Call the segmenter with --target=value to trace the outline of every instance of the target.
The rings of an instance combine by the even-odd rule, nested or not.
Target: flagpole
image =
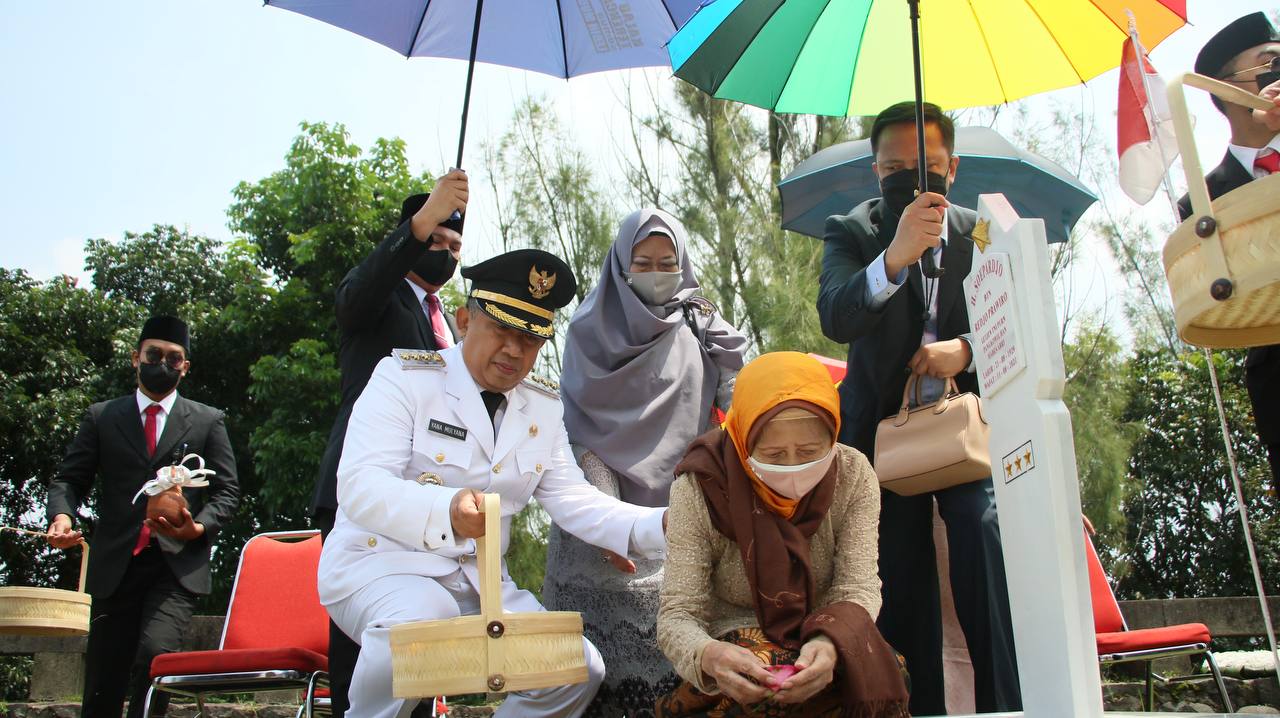
[[[1280,682],[1280,653],[1277,649],[1274,625],[1253,539],[1239,470],[1212,352],[1209,348],[1202,348],[1209,373],[1233,489],[1262,614],[1266,634],[1273,659],[1273,671]],[[1150,85],[1146,71],[1146,52],[1139,39],[1135,17],[1131,10],[1125,10],[1129,18],[1129,32],[1139,64],[1139,69],[1147,99],[1143,109],[1152,129],[1151,133],[1161,157],[1162,169],[1162,184],[1176,223],[1182,219],[1173,192],[1169,173],[1169,164],[1163,162],[1167,156],[1160,138],[1157,119],[1154,115]]]

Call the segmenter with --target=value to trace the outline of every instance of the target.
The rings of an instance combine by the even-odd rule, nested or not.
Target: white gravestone
[[[990,448],[1025,717],[1101,718],[1101,689],[1083,541],[1080,499],[1070,415],[1062,400],[1065,378],[1043,221],[1019,218],[1002,194],[980,196],[972,271],[965,280],[966,305],[974,338],[975,365],[991,433]]]

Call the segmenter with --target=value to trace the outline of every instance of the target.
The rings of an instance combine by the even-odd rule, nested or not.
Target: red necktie
[[[1254,163],[1254,168],[1265,170],[1270,175],[1280,171],[1280,152],[1268,148],[1261,151],[1256,157]]]
[[[145,409],[145,416],[144,431],[147,447],[148,456],[153,457],[155,452],[157,440],[157,416],[163,408],[158,404],[152,404]],[[149,545],[151,530],[144,522],[132,553],[136,556]]]
[[[437,349],[445,349],[451,345],[439,298],[435,294],[427,293],[424,300],[428,310],[428,315],[437,344]]]

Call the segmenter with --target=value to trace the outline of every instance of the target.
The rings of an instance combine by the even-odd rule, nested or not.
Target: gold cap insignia
[[[539,272],[535,266],[531,266],[529,277],[529,291],[533,298],[538,299],[542,299],[549,295],[556,282],[556,274],[553,272]]]
[[[990,226],[990,221],[985,219],[979,219],[976,224],[971,234],[973,242],[977,245],[979,251],[985,253],[986,248],[991,244],[989,228]]]

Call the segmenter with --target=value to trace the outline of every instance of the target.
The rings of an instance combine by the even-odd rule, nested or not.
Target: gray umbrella
[[[1016,147],[997,132],[987,127],[962,127],[957,129],[956,153],[962,160],[947,198],[958,205],[975,208],[979,194],[1000,192],[1004,194],[1021,217],[1044,219],[1047,238],[1050,243],[1065,241],[1075,223],[1097,197],[1061,166],[1038,155]],[[782,205],[783,228],[818,238],[822,237],[827,216],[846,214],[863,201],[880,196],[878,180],[871,168],[873,158],[869,138],[834,145],[818,152],[796,166],[779,185]]]

